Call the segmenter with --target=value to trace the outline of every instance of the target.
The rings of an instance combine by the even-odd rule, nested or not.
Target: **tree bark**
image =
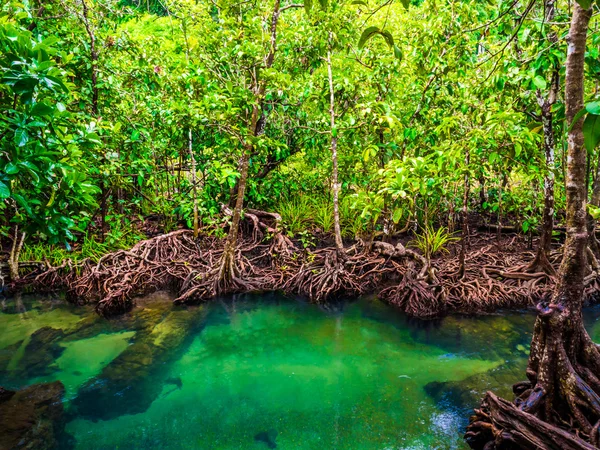
[[[559,88],[559,67],[555,66],[552,72],[549,92],[545,99],[539,89],[537,93],[537,100],[541,110],[541,118],[543,130],[543,144],[546,166],[546,173],[544,181],[544,205],[541,234],[535,259],[530,265],[528,269],[534,272],[544,271],[555,276],[555,271],[548,258],[550,254],[553,230],[554,204],[554,185],[555,177],[554,173],[555,157],[555,140],[552,108],[556,101]],[[555,0],[545,0],[545,22],[549,23],[554,21],[555,15]],[[548,35],[548,41],[552,44],[556,44],[558,40],[556,33],[552,32]]]
[[[246,139],[243,145],[243,152],[239,167],[240,177],[237,183],[237,189],[231,225],[222,257],[217,282],[218,283],[225,281],[236,279],[235,252],[237,245],[239,233],[239,227],[248,177],[250,158],[254,151],[254,146],[250,140]],[[258,80],[258,73],[255,80],[254,93],[255,99],[249,125],[249,129],[253,137],[257,136],[261,130],[259,122],[262,114],[262,106],[266,89],[266,82],[264,79]],[[277,35],[277,25],[281,10],[280,7],[280,0],[276,0],[274,6],[271,22],[270,30],[271,34],[269,51],[265,58],[265,68],[271,68],[273,64],[276,51]]]
[[[465,152],[465,162],[464,185],[462,215],[462,225],[461,248],[459,259],[459,276],[463,277],[465,273],[465,266],[467,247],[467,242],[469,233],[468,228],[468,203],[470,187],[469,164],[470,166],[470,152],[468,147]]]
[[[82,6],[82,16],[84,25],[90,41],[90,50],[91,72],[92,105],[92,115],[97,118],[98,114],[98,86],[97,88],[98,76],[97,68],[99,56],[96,47],[96,39],[95,34],[90,22],[88,6],[85,0],[81,0]]]
[[[330,111],[331,143],[332,171],[334,222],[335,243],[339,256],[343,251],[343,244],[341,232],[339,209],[339,200],[340,188],[338,168],[338,153],[337,155],[338,139],[335,121],[335,97],[333,81],[331,54],[331,48],[333,44],[333,39],[331,31],[329,34],[330,46],[327,53],[327,60],[328,76],[330,96]]]
[[[197,187],[197,180],[196,165],[196,161],[193,150],[193,139],[191,126],[188,131],[188,148],[191,160],[192,183],[193,183],[192,191],[193,205],[193,228],[194,238],[197,238],[199,233],[199,217],[198,210]]]
[[[10,273],[11,281],[15,282],[19,280],[20,276],[19,271],[19,263],[20,255],[24,242],[26,236],[26,232],[22,232],[19,236],[19,228],[16,224],[14,233],[12,246],[7,263],[8,262],[9,269]]]
[[[566,191],[566,213],[567,235],[556,287],[551,301],[538,304],[538,317],[535,324],[527,372],[528,381],[516,384],[513,389],[518,396],[515,403],[501,402],[491,393],[487,394],[480,408],[472,418],[465,437],[472,448],[489,450],[498,449],[588,449],[598,445],[600,422],[600,353],[583,326],[582,312],[587,241],[586,206],[587,197],[586,158],[581,119],[573,124],[574,117],[584,106],[584,68],[587,32],[593,9],[584,9],[575,1],[568,40],[565,87],[566,115],[567,125],[572,124],[568,136]],[[565,443],[562,447],[556,443],[559,438]],[[548,426],[540,426],[540,420]]]

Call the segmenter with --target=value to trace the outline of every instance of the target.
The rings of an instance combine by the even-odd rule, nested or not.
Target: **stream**
[[[98,317],[90,306],[76,307],[59,298],[24,296],[0,302],[0,385],[14,390],[31,384],[59,380],[65,385],[66,432],[70,435],[68,445],[77,449],[374,449],[465,449],[462,437],[470,412],[487,389],[512,399],[511,384],[524,378],[534,316],[531,312],[507,312],[476,317],[452,316],[433,321],[411,320],[372,297],[321,307],[275,294],[241,296],[194,307],[172,307],[166,294],[158,293],[139,300],[134,312],[109,320]],[[600,339],[600,307],[585,309],[586,324],[595,341]]]

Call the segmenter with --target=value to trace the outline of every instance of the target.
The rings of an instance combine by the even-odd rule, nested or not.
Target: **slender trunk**
[[[500,245],[501,234],[502,224],[502,198],[503,192],[506,182],[506,175],[503,175],[503,180],[502,184],[499,188],[498,193],[498,200],[497,221],[498,225],[496,239],[496,243],[499,249]]]
[[[19,270],[19,264],[20,254],[23,246],[26,233],[23,231],[19,237],[19,228],[16,224],[14,234],[12,247],[9,256],[8,263],[10,274],[11,279],[13,282],[18,281],[20,277]]]
[[[90,52],[91,74],[92,106],[91,108],[92,114],[96,119],[99,115],[98,96],[98,77],[97,70],[99,55],[96,46],[96,39],[94,31],[90,21],[87,0],[81,0],[82,8],[82,20],[89,38]],[[101,240],[103,243],[105,239],[106,229],[107,201],[108,191],[104,180],[103,178],[100,185],[101,193]]]
[[[555,68],[552,77],[551,85],[548,97],[544,99],[539,91],[537,93],[538,103],[541,109],[541,117],[542,121],[544,142],[543,142],[546,166],[546,173],[544,181],[544,205],[541,234],[536,256],[529,268],[535,271],[542,270],[554,274],[555,272],[548,259],[550,253],[553,229],[554,205],[554,187],[555,177],[554,173],[555,157],[555,136],[554,131],[552,107],[556,101],[559,82],[559,75],[558,68]],[[549,0],[551,10],[554,11],[553,0]],[[547,20],[553,20],[553,13],[549,18],[547,14]],[[554,34],[554,41],[556,37]]]
[[[108,194],[105,183],[104,178],[101,178],[100,182],[101,196],[100,215],[101,213],[101,241],[104,242],[107,229],[106,217],[107,215],[107,198]]]
[[[335,125],[335,100],[333,80],[331,56],[332,36],[331,31],[329,35],[330,43],[330,47],[327,53],[327,60],[328,76],[330,96],[330,109],[331,145],[331,152],[333,168],[332,171],[333,197],[334,221],[335,242],[339,255],[343,250],[343,243],[341,233],[339,210],[339,200],[340,186],[338,178],[338,163],[337,146],[338,142],[337,131]]]
[[[243,206],[243,202],[248,176],[250,155],[253,149],[253,145],[246,145],[243,150],[243,154],[240,163],[240,177],[238,181],[238,189],[236,201],[233,213],[232,221],[224,250],[221,271],[219,278],[234,278],[234,259],[239,233],[239,228]]]
[[[487,201],[487,197],[485,189],[485,178],[482,173],[479,178],[479,187],[480,185],[479,195],[480,211],[484,212],[483,211],[484,209],[484,205]]]
[[[188,147],[191,160],[192,178],[193,187],[192,185],[193,211],[193,228],[194,238],[198,237],[199,222],[198,211],[197,186],[196,161],[193,150],[193,139],[191,126],[188,131]]]
[[[228,278],[233,278],[234,264],[234,254],[238,239],[240,222],[248,176],[249,168],[249,161],[251,156],[254,151],[254,145],[247,139],[243,146],[243,152],[239,167],[240,177],[238,180],[232,221],[224,251],[223,256],[219,279]],[[262,113],[262,105],[266,88],[266,82],[264,79],[259,81],[255,80],[255,85],[253,90],[255,99],[250,120],[249,128],[254,138],[262,129],[259,125],[259,120]],[[276,0],[275,3],[271,21],[271,30],[270,48],[265,60],[265,68],[268,69],[272,67],[276,50],[277,26],[278,20],[280,13],[280,0]]]
[[[459,275],[462,277],[465,273],[465,262],[466,258],[468,234],[469,234],[468,227],[468,203],[470,187],[469,164],[470,166],[470,152],[467,147],[465,154],[464,192],[463,195],[462,218],[461,250],[459,260]]]
[[[559,87],[559,67],[555,65],[552,72],[550,87],[547,97],[543,97],[541,92],[537,90],[537,100],[541,110],[541,117],[543,129],[543,142],[546,166],[546,173],[544,181],[544,206],[542,222],[542,229],[536,257],[531,266],[535,272],[539,269],[554,274],[554,270],[548,259],[550,253],[553,229],[554,204],[555,156],[556,138],[555,140],[552,108],[557,99]],[[545,0],[544,4],[545,10],[545,22],[550,23],[554,21],[555,15],[555,0]],[[548,37],[549,43],[554,45],[559,41],[556,32],[549,32]]]
[[[96,36],[90,23],[88,6],[85,0],[81,0],[83,13],[83,20],[85,28],[89,38],[90,49],[91,71],[92,106],[92,113],[96,118],[98,115],[98,86],[97,88],[98,80],[98,63],[99,55],[96,48]]]

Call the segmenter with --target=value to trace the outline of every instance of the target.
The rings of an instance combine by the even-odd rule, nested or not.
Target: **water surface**
[[[67,427],[77,449],[310,449],[321,448],[358,449],[466,449],[461,437],[470,411],[488,388],[510,397],[510,384],[523,379],[534,316],[528,312],[499,314],[477,317],[449,317],[436,321],[410,320],[375,299],[363,299],[325,309],[275,295],[242,297],[186,309],[172,308],[164,294],[144,299],[134,313],[109,322],[94,315],[90,308],[77,308],[59,300],[32,298],[3,301],[0,312],[0,385],[15,388],[37,382],[59,380],[66,386]],[[597,308],[586,311],[586,322],[594,337],[600,337],[600,327],[595,325],[600,312]]]

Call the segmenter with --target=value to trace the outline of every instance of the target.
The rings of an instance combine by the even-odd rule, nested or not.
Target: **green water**
[[[195,308],[173,309],[165,296],[157,295],[145,299],[133,314],[109,321],[96,317],[90,309],[73,307],[59,300],[23,298],[17,303],[5,300],[0,317],[0,385],[16,388],[35,382],[61,380],[66,388],[67,428],[77,449],[318,449],[445,449],[466,448],[460,437],[470,411],[488,388],[509,396],[511,384],[523,378],[534,315],[527,313],[507,313],[475,318],[450,317],[434,322],[410,320],[374,299],[365,299],[324,309],[275,295],[244,297]],[[587,310],[586,320],[593,337],[600,338],[600,326],[596,325],[600,309]]]

